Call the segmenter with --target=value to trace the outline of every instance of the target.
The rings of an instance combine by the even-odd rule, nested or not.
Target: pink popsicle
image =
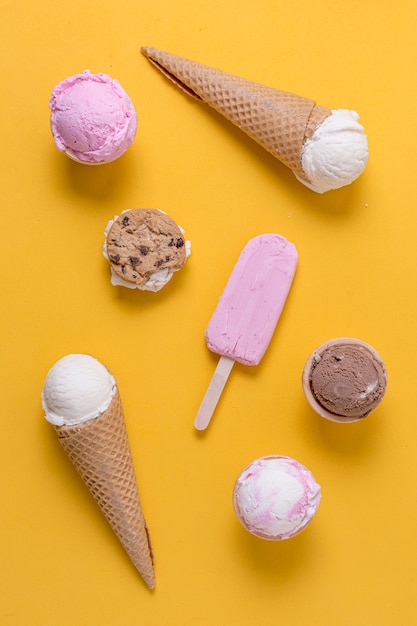
[[[199,431],[207,427],[231,370],[235,361],[248,365],[257,365],[262,358],[270,342],[288,295],[296,269],[298,256],[295,246],[279,234],[263,234],[252,239],[247,243],[233,269],[225,288],[207,328],[205,335],[208,348],[221,356],[209,386],[198,411],[194,424]]]

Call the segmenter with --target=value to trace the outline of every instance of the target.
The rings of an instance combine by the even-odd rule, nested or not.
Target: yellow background
[[[408,626],[416,623],[417,545],[417,425],[414,408],[417,342],[415,152],[417,132],[415,75],[417,6],[414,0],[384,1],[229,0],[225,2],[196,0],[74,0],[65,4],[51,0],[0,0],[2,257],[1,264],[1,424],[0,623],[4,626],[155,626],[257,626],[269,620],[294,626]],[[314,98],[326,107],[357,109],[369,137],[370,159],[364,175],[350,187],[320,196],[303,187],[287,169],[207,107],[191,100],[170,84],[138,51],[149,44],[263,83]],[[47,371],[57,359],[70,352],[89,352],[109,367],[119,382],[141,495],[155,551],[157,585],[154,593],[146,589],[62,450],[42,413],[40,394]],[[209,430],[198,436],[192,422],[218,358],[205,348],[204,330],[238,254],[248,239],[263,232],[278,232],[297,244],[299,266],[290,296],[269,349],[258,368],[235,366]],[[134,143],[124,157],[110,165],[93,168],[76,164],[56,150],[49,129],[48,99],[55,83],[86,68],[118,79],[136,104],[140,126]],[[323,490],[317,517],[303,534],[286,542],[272,543],[253,538],[236,520],[231,503],[232,486],[240,470],[255,457],[273,453],[292,455],[311,469]],[[306,404],[299,381],[307,355],[321,342],[345,334],[370,342],[384,357],[389,375],[388,392],[379,410],[361,424],[337,425],[318,418]],[[112,288],[101,250],[106,222],[123,209],[154,206],[167,212],[186,230],[193,252],[183,271],[158,295]]]

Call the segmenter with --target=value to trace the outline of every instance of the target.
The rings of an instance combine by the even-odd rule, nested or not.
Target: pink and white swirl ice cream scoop
[[[272,455],[258,458],[248,465],[240,474],[235,484],[233,494],[233,502],[236,513],[241,523],[249,532],[258,537],[270,540],[281,540],[293,537],[302,531],[312,520],[317,510],[321,497],[321,490],[312,474],[304,465],[289,456]]]

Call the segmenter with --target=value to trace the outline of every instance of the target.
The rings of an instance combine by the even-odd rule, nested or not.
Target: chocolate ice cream
[[[384,362],[378,353],[369,345],[362,341],[351,338],[339,338],[328,341],[317,348],[310,356],[305,366],[303,374],[303,387],[307,399],[316,412],[322,416],[334,421],[347,422],[358,420],[367,416],[376,409],[385,394],[387,382],[387,376]]]

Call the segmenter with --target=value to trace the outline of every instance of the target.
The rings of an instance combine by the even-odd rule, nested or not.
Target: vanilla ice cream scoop
[[[121,156],[133,142],[137,127],[137,114],[132,101],[118,81],[103,73],[92,74],[88,69],[80,74],[66,78],[54,88],[49,104],[51,111],[51,128],[56,146],[74,160],[85,164],[101,164],[110,162]]]
[[[243,470],[235,483],[233,495],[234,508],[241,523],[249,532],[258,537],[270,540],[283,540],[294,536],[301,532],[309,523],[316,513],[321,497],[321,491],[311,472],[300,463],[291,457],[276,455],[272,455],[256,459]]]
[[[111,373],[97,360],[91,356],[84,354],[70,354],[57,361],[47,374],[42,393],[42,405],[45,412],[45,416],[48,421],[56,426],[81,424],[95,418],[103,413],[108,407],[116,391],[116,382]]]
[[[368,160],[368,144],[364,129],[358,122],[359,116],[355,111],[340,109],[332,112],[316,129],[311,137],[306,140],[302,149],[302,164],[307,180],[295,172],[297,179],[315,192],[322,193],[348,185],[358,178],[364,170]]]

